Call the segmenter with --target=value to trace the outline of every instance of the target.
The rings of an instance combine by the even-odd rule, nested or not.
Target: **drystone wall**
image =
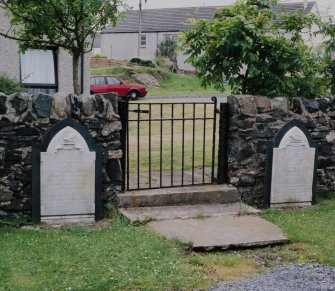
[[[253,96],[228,96],[229,110],[228,168],[228,174],[230,182],[237,187],[241,195],[242,200],[260,205],[263,201],[264,197],[264,185],[266,154],[267,141],[272,141],[281,127],[289,121],[293,119],[301,120],[307,127],[313,139],[318,145],[317,186],[317,193],[330,192],[335,190],[335,158],[334,154],[335,146],[335,97],[327,97],[311,100],[302,97],[289,100],[281,97],[270,99],[265,97]]]
[[[40,143],[46,132],[58,121],[68,117],[72,117],[84,125],[89,131],[95,142],[103,147],[103,199],[104,203],[113,202],[117,197],[116,193],[120,190],[121,180],[121,171],[119,159],[122,155],[120,139],[121,122],[117,113],[117,94],[111,94],[88,96],[81,96],[56,94],[52,96],[41,94],[30,95],[25,93],[16,93],[9,96],[0,93],[0,217],[18,213],[22,213],[30,215],[32,199],[32,145]]]

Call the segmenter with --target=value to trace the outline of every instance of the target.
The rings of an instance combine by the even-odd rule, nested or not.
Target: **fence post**
[[[121,119],[122,129],[120,133],[120,141],[122,145],[122,152],[123,154],[121,160],[120,159],[121,164],[122,176],[122,180],[121,191],[124,192],[126,188],[126,163],[127,145],[127,141],[128,121],[128,100],[122,100],[122,99],[118,101],[118,112]]]
[[[223,184],[228,182],[228,121],[229,107],[228,103],[220,103],[220,108],[219,131],[219,135],[218,158],[218,165],[217,180],[217,184]]]

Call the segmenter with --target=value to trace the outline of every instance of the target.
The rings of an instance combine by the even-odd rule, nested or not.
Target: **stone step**
[[[237,189],[230,185],[203,185],[199,186],[170,188],[152,189],[148,190],[128,191],[119,195],[121,208],[144,207],[153,207],[161,206],[182,205],[209,204],[221,203],[220,204],[239,202],[239,197]]]
[[[125,208],[121,208],[120,211],[131,223],[139,222],[154,221],[176,219],[188,219],[192,218],[199,219],[203,219],[211,217],[216,217],[233,216],[253,214],[257,214],[261,211],[242,203],[238,202],[237,203],[219,204],[206,204],[190,205],[170,206],[148,207]]]

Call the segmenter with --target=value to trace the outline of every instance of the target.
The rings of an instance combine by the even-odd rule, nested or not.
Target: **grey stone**
[[[37,94],[36,93],[33,97],[33,106],[38,117],[50,117],[52,109],[53,98],[49,95],[41,93]]]
[[[306,97],[301,97],[301,100],[304,106],[309,113],[313,113],[319,111],[320,109],[319,103],[317,101],[305,98]]]
[[[7,217],[7,212],[0,210],[0,218],[3,218]]]
[[[1,185],[0,186],[0,202],[5,202],[10,201],[13,197],[13,193],[7,186]]]
[[[254,151],[250,143],[249,143],[237,138],[232,138],[228,140],[229,154],[229,160],[232,161],[241,161],[247,158],[248,158],[254,154]]]
[[[240,113],[245,116],[254,117],[256,116],[257,112],[257,110],[255,102],[254,97],[249,95],[242,95],[238,97],[238,100],[240,108]]]
[[[109,178],[112,183],[116,182],[120,182],[122,179],[122,173],[120,161],[119,159],[110,159],[107,161],[106,168],[106,172]]]
[[[287,116],[288,112],[288,102],[287,98],[283,97],[277,97],[272,99],[271,100],[271,104],[273,111],[273,117],[279,118]]]
[[[16,114],[20,115],[25,112],[28,108],[28,95],[23,93],[14,93],[9,97],[9,101],[12,107],[16,112]]]
[[[113,122],[111,122],[106,124],[103,129],[102,132],[102,136],[109,136],[111,134],[119,131],[122,130],[122,126],[121,122],[117,121]]]
[[[7,96],[3,94],[0,93],[0,114],[6,114],[7,110],[6,102],[7,98]]]
[[[71,107],[68,100],[67,96],[60,93],[57,93],[53,95],[53,114],[52,116],[54,119],[63,118],[67,117],[71,112]]]
[[[325,98],[320,98],[316,101],[319,103],[319,107],[322,112],[326,113],[328,111],[330,103],[329,100],[328,100]]]
[[[81,103],[82,105],[81,97],[74,94],[72,94],[69,96],[71,107],[71,117],[78,119],[82,118],[81,117]]]
[[[85,96],[81,96],[81,102],[82,100],[81,107],[81,111],[84,116],[88,117],[92,115],[95,111],[95,97],[93,96],[89,96],[83,95]]]
[[[110,150],[106,153],[108,154],[108,159],[121,159],[123,157],[123,153],[121,149],[117,149],[119,150]]]
[[[328,135],[326,136],[326,140],[328,143],[335,144],[335,131],[330,131]]]
[[[229,95],[227,98],[227,102],[229,105],[229,113],[230,115],[234,115],[239,113],[239,103],[237,97],[233,95]]]
[[[255,103],[257,108],[257,112],[260,113],[265,113],[270,112],[272,108],[271,107],[271,103],[269,99],[265,97],[258,96],[254,96]]]
[[[300,98],[294,98],[292,101],[292,111],[297,114],[302,114],[303,110],[303,106],[301,101]]]

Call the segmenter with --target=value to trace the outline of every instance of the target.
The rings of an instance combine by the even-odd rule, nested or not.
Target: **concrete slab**
[[[261,211],[242,203],[230,203],[228,204],[209,204],[189,205],[173,206],[151,207],[127,208],[128,209],[121,208],[120,212],[132,223],[140,221],[156,220],[177,219],[181,219],[215,217],[220,217],[228,215],[249,214],[257,214]]]
[[[182,187],[174,188],[165,188],[134,191],[128,191],[119,195],[120,203],[120,207],[124,208],[135,207],[154,207],[158,206],[181,205],[201,204],[228,203],[232,203],[240,201],[237,189],[230,185],[203,185],[201,186]]]
[[[178,219],[149,222],[148,227],[154,231],[164,236],[169,239],[173,238],[177,238],[186,243],[190,243],[195,248],[218,248],[226,249],[234,247],[240,247],[261,246],[273,244],[283,243],[287,242],[287,239],[281,230],[273,224],[257,216],[229,216],[201,219]]]

